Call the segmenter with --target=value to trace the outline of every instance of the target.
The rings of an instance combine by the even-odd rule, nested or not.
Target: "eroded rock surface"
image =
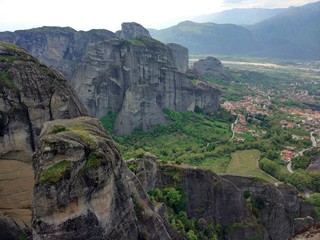
[[[6,216],[10,216],[13,220],[19,224],[26,224],[30,226],[31,216],[31,203],[34,179],[33,171],[31,165],[32,155],[36,145],[36,141],[37,137],[40,133],[43,123],[50,120],[64,118],[71,118],[87,114],[85,109],[65,78],[57,71],[43,64],[24,50],[14,45],[0,42],[0,154],[0,209]]]
[[[166,107],[178,111],[194,111],[196,106],[207,112],[215,111],[219,104],[220,91],[204,82],[190,81],[185,74],[188,68],[188,48],[175,44],[164,44],[151,38],[147,29],[136,22],[122,23],[122,30],[115,33],[105,30],[92,30],[87,32],[79,31],[69,28],[45,27],[21,31],[0,33],[0,40],[11,42],[23,47],[36,57],[61,71],[71,82],[91,115],[97,117],[105,116],[110,111],[118,115],[115,126],[115,133],[119,135],[130,133],[136,128],[147,130],[155,125],[168,123],[163,111]]]
[[[151,38],[141,36],[133,40],[113,39],[98,43],[88,49],[87,53],[76,72],[73,78],[73,85],[92,115],[99,117],[106,115],[110,111],[118,113],[115,125],[115,133],[119,135],[130,133],[136,128],[140,128],[146,130],[155,125],[168,123],[162,110],[168,108],[177,111],[193,111],[196,105],[201,108],[206,112],[211,112],[217,109],[219,102],[220,91],[204,82],[192,82],[186,76],[178,70],[175,64],[176,59],[170,48],[166,45]]]
[[[88,46],[93,43],[107,39],[117,37],[113,32],[106,30],[102,30],[77,31],[69,27],[42,27],[26,30],[20,30],[13,32],[4,32],[0,33],[0,41],[10,42],[27,50],[31,54],[36,57],[49,66],[51,66],[63,73],[68,80],[71,77],[75,68],[85,53]]]
[[[299,201],[298,196],[298,192],[294,187],[286,185],[275,186],[275,185],[256,178],[227,175],[219,176],[208,170],[199,169],[175,165],[164,165],[152,157],[129,161],[128,164],[133,169],[141,183],[147,191],[157,188],[161,188],[172,186],[183,190],[187,197],[188,201],[186,210],[188,217],[193,217],[197,219],[202,218],[208,219],[222,226],[225,233],[221,239],[268,239],[279,240],[288,239],[301,229],[313,224],[313,218],[305,214],[313,215],[314,213],[310,208],[310,211],[303,210],[304,204]]]
[[[189,218],[204,219],[222,227],[224,234],[220,237],[223,239],[248,239],[256,237],[263,238],[264,232],[260,229],[259,225],[255,220],[247,205],[246,201],[242,194],[233,184],[208,170],[185,167],[181,166],[163,165],[158,162],[153,158],[144,158],[146,159],[129,161],[128,164],[134,164],[136,171],[136,175],[146,190],[149,191],[155,188],[174,187],[182,190],[186,194],[187,200],[186,213]]]
[[[141,25],[137,23],[133,22],[126,22],[121,24],[121,30],[115,33],[120,38],[129,40],[130,39],[134,39],[140,36],[145,36],[151,38],[151,36],[148,31],[147,29],[146,29]]]
[[[159,215],[155,212],[152,204],[137,178],[128,170],[121,158],[115,143],[105,131],[98,120],[87,117],[81,117],[76,119],[66,120],[57,120],[45,123],[39,141],[39,146],[34,155],[34,166],[36,177],[33,206],[33,239],[148,239],[171,239]],[[60,126],[59,131],[55,130]]]
[[[311,216],[307,217],[305,216],[305,211],[302,211],[303,203],[299,202],[297,189],[292,186],[281,184],[278,186],[255,178],[227,175],[222,176],[233,183],[242,193],[247,195],[251,200],[256,209],[258,220],[265,229],[269,239],[281,240],[282,239],[287,239],[293,236],[299,225],[310,226],[314,221],[310,222]],[[314,215],[313,210],[309,210],[310,215]],[[295,224],[295,218],[299,218],[300,216],[301,218]]]
[[[195,62],[194,63],[192,67],[188,70],[187,75],[192,78],[198,78],[202,79],[209,78],[213,78],[227,81],[231,79],[225,71],[223,65],[219,59],[210,56],[204,59],[201,59]]]

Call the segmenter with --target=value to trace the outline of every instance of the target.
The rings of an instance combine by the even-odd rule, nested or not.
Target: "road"
[[[317,141],[315,137],[313,135],[315,132],[314,131],[310,133],[310,138],[312,142],[312,147],[305,149],[299,152],[295,155],[295,157],[299,156],[303,156],[304,151],[317,147]],[[290,161],[287,165],[287,167],[288,171],[292,174],[293,173],[292,166],[292,162]],[[304,189],[305,196],[306,198],[310,198],[310,193],[311,193],[313,192],[308,189]]]
[[[293,173],[292,166],[292,162],[291,161],[287,164],[287,168],[290,173]]]
[[[235,136],[234,126],[237,122],[239,117],[238,115],[234,123],[231,124],[232,136],[229,140],[229,142],[232,141],[232,140]]]

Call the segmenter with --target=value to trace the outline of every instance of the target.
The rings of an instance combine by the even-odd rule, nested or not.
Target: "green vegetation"
[[[168,209],[169,219],[169,223],[174,230],[186,236],[186,238],[190,240],[199,239],[209,240],[213,239],[217,239],[215,235],[219,234],[219,229],[222,235],[223,231],[217,227],[218,231],[212,222],[203,218],[198,219],[192,218],[188,218],[186,213],[186,209],[187,203],[185,194],[181,190],[170,187],[159,189],[157,188],[149,192],[150,199],[155,203],[159,202],[163,202],[167,205]]]
[[[66,175],[66,173],[70,171],[71,163],[70,161],[64,160],[60,162],[55,164],[47,169],[44,169],[40,174],[40,182],[43,183],[49,183],[54,184],[58,182],[62,177]]]
[[[1,42],[0,40],[0,46],[8,49],[14,51],[18,52],[22,52],[25,53],[25,51],[21,48],[13,44],[6,42]]]
[[[99,154],[95,151],[91,151],[88,156],[87,159],[87,160],[83,168],[81,169],[84,171],[89,169],[96,168],[100,166],[100,159],[99,161],[100,157]]]
[[[29,238],[25,235],[24,234],[20,234],[17,239],[18,240],[28,240]]]
[[[150,131],[144,132],[137,130],[129,135],[120,137],[114,136],[115,141],[119,143],[123,158],[128,159],[135,157],[141,157],[148,152],[165,161],[176,161],[176,163],[182,163],[200,166],[208,166],[213,167],[212,163],[217,162],[213,168],[218,169],[225,169],[230,159],[230,154],[229,147],[227,143],[232,134],[230,127],[235,118],[223,109],[219,109],[217,113],[212,115],[208,115],[201,113],[187,112],[179,113],[166,109],[165,113],[172,123],[166,126],[159,125]],[[101,119],[104,125],[108,130],[112,128],[115,118],[114,114],[109,113],[108,115]]]
[[[57,124],[58,125],[53,125],[52,129],[52,133],[58,133],[67,131],[78,136],[87,144],[89,149],[88,150],[86,158],[86,161],[84,165],[80,171],[78,176],[82,176],[85,171],[88,170],[99,167],[101,165],[101,161],[103,153],[101,151],[97,145],[98,136],[96,136],[89,131],[85,123],[81,124],[75,124],[68,126],[68,129],[66,126]],[[51,181],[55,182],[59,180],[60,179],[55,178],[56,179]],[[45,174],[49,176],[46,178],[49,180],[51,175]],[[63,171],[62,167],[57,170],[59,170]],[[84,119],[87,117],[81,117]],[[65,169],[66,172],[69,169]],[[55,177],[54,175],[51,177]],[[67,165],[62,165],[65,166]]]
[[[258,167],[258,162],[260,158],[260,151],[256,150],[242,150],[244,151],[239,151],[232,153],[232,159],[230,163],[227,168],[226,173],[231,174],[247,176],[251,176],[260,178],[270,182],[278,182],[273,178],[272,178],[264,172]]]
[[[227,173],[248,176],[252,176],[272,182],[279,181],[293,185],[302,191],[306,189],[316,192],[320,192],[320,174],[316,171],[306,171],[307,167],[318,158],[320,152],[316,149],[304,151],[304,156],[292,158],[293,175],[288,171],[286,163],[282,158],[281,151],[290,150],[295,154],[312,146],[309,138],[311,129],[317,129],[317,127],[306,124],[306,119],[299,114],[295,114],[297,109],[303,109],[303,112],[308,112],[307,104],[312,103],[318,108],[320,100],[319,76],[311,71],[294,68],[289,64],[283,67],[264,65],[255,66],[241,64],[237,67],[225,69],[231,80],[229,81],[212,78],[205,79],[222,90],[222,103],[231,100],[235,101],[244,100],[246,96],[258,96],[264,101],[259,103],[260,112],[255,112],[245,107],[234,110],[237,114],[241,114],[246,124],[246,130],[241,133],[235,133],[235,139],[229,141],[232,135],[230,127],[236,118],[224,109],[219,109],[216,113],[209,115],[203,113],[202,109],[196,107],[195,112],[178,113],[171,110],[165,110],[165,113],[172,123],[166,126],[156,126],[152,130],[145,132],[138,130],[129,135],[120,137],[114,136],[115,141],[119,143],[122,155],[126,159],[138,157],[151,153],[161,160],[166,163],[170,161],[179,164],[186,164],[210,169],[218,173]],[[112,129],[115,117],[109,114],[106,118],[108,129]],[[197,232],[192,229],[185,230],[192,239]],[[259,208],[260,204],[259,200],[252,200],[251,204]],[[178,183],[181,178],[179,174],[172,173]],[[307,63],[301,63],[295,62],[295,66],[308,66]],[[197,79],[192,79],[193,84],[197,84]],[[137,166],[131,166],[135,172]],[[272,178],[263,172],[267,173],[277,179]],[[265,106],[264,102],[269,102]]]
[[[320,222],[320,192],[316,192],[318,193],[314,193],[309,196],[311,197],[307,199],[303,199],[304,202],[312,204],[315,208],[316,212],[316,216],[317,220],[319,220]]]
[[[52,133],[56,134],[60,132],[68,131],[68,129],[63,125],[53,125],[52,129]]]
[[[299,156],[292,159],[292,166],[294,170],[303,169],[301,170],[306,170],[309,165],[313,162],[317,160],[317,157],[320,153],[320,149],[318,148],[315,148],[308,150],[304,152],[303,156]]]
[[[6,72],[1,72],[0,75],[0,83],[4,85],[15,92],[19,91],[19,90],[12,80],[10,78],[8,73]]]
[[[112,135],[114,135],[113,132],[113,128],[116,118],[116,114],[110,111],[109,111],[107,115],[101,118],[100,120],[102,124],[107,131],[108,132]]]
[[[85,142],[89,144],[91,150],[96,149],[96,141],[95,136],[91,135],[89,131],[85,129],[85,125],[80,124],[78,125],[72,125],[69,130],[73,133],[81,137]]]

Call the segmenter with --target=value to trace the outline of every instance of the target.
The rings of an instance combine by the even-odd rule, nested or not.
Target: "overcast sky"
[[[162,0],[158,1],[146,0],[82,0],[75,1],[71,0],[55,0],[51,1],[39,0],[0,0],[0,31],[10,31],[45,26],[60,26],[64,27],[68,26],[77,30],[106,29],[113,31],[120,30],[122,22],[137,22],[148,28],[162,29],[176,24],[182,21],[191,19],[192,17],[204,14],[208,14],[234,8],[250,8],[254,7],[265,8],[273,8],[295,6],[299,6],[320,0]]]

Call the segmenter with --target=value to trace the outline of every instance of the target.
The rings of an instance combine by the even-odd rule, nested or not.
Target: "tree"
[[[198,238],[194,231],[190,230],[189,230],[186,235],[188,240],[198,240]]]
[[[291,184],[293,185],[300,190],[303,190],[307,188],[310,188],[312,180],[312,178],[304,171],[300,169],[294,172],[294,173],[290,175],[287,181]]]

